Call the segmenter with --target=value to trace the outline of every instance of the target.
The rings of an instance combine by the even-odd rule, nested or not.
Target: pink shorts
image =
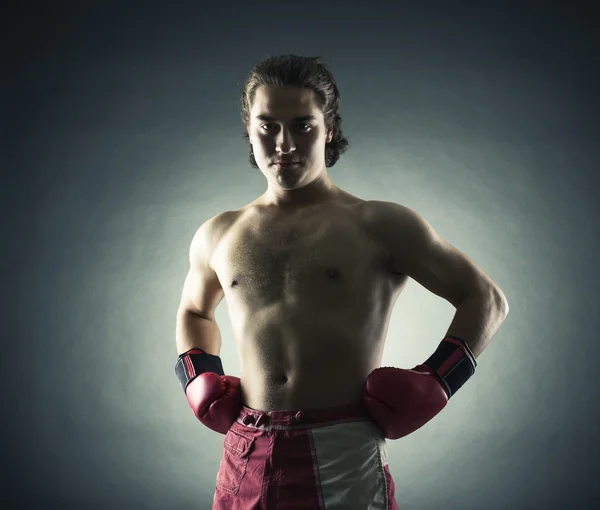
[[[239,416],[226,435],[213,503],[213,510],[284,510],[299,509],[326,510],[343,509],[398,510],[395,500],[395,486],[388,467],[386,442],[382,432],[361,406],[347,406],[316,410],[265,412],[243,406]]]

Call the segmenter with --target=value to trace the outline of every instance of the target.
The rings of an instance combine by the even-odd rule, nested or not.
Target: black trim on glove
[[[179,356],[175,366],[175,372],[185,392],[189,383],[199,375],[206,372],[212,372],[222,376],[225,375],[223,369],[221,360],[219,356],[209,354],[198,348],[192,348]]]

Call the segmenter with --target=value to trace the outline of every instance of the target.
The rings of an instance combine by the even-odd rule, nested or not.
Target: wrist
[[[215,373],[221,376],[225,375],[223,369],[220,357],[215,355],[209,354],[198,348],[192,348],[179,356],[175,365],[175,372],[185,392],[189,383],[202,373],[209,372]]]
[[[474,374],[477,363],[474,356],[467,344],[460,338],[451,336],[447,336],[442,341],[436,350],[423,364],[432,370],[444,389],[449,399]]]

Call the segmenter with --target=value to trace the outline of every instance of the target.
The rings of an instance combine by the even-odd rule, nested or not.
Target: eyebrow
[[[312,115],[307,115],[305,116],[297,117],[292,120],[296,121],[305,121],[316,120],[316,117]],[[267,115],[261,114],[262,115],[257,115],[255,118],[259,120],[268,121],[273,121],[277,119]]]

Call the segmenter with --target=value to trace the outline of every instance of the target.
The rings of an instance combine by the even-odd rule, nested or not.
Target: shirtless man
[[[199,227],[190,247],[190,264],[177,317],[177,373],[195,416],[207,427],[226,435],[212,509],[396,509],[395,487],[388,468],[385,438],[395,439],[413,432],[439,413],[457,389],[474,373],[477,358],[509,312],[503,292],[473,261],[443,240],[417,212],[395,203],[363,200],[337,187],[328,175],[325,154],[340,124],[326,121],[315,89],[288,78],[284,88],[257,84],[249,102],[246,127],[256,164],[267,179],[267,192],[243,208],[218,214]],[[411,370],[379,366],[393,306],[409,277],[455,306],[457,312],[444,339],[427,361]],[[241,367],[241,378],[225,375],[219,356],[223,340],[213,312],[224,296],[227,300]],[[313,71],[328,75],[316,61],[294,57],[294,66],[317,65]],[[297,161],[295,165],[277,165],[278,161]]]

